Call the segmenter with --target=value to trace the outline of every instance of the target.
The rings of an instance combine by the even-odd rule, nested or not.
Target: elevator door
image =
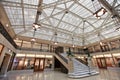
[[[34,72],[43,71],[44,71],[45,59],[43,58],[36,58],[34,64]]]
[[[98,58],[96,59],[97,61],[98,67],[101,68],[107,69],[107,66],[105,58]]]

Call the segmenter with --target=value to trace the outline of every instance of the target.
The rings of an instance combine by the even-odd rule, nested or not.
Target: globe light
[[[33,38],[30,40],[33,42],[37,41]]]

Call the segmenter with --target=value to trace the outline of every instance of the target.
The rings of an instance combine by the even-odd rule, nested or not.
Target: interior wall
[[[1,33],[0,36],[0,42],[3,46],[4,44],[4,47],[0,57],[0,67],[3,60],[3,56],[4,58],[5,53],[9,53],[9,50],[11,50],[15,52],[16,52],[15,48],[8,42],[9,41],[5,39],[2,35]]]
[[[11,55],[7,53],[5,53],[1,67],[0,75],[5,75],[7,71],[8,67],[10,61]]]

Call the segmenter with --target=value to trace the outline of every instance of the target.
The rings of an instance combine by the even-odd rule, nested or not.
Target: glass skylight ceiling
[[[42,7],[42,13],[43,14],[39,15],[38,24],[41,24],[41,28],[37,30],[35,34],[35,38],[39,38],[40,39],[54,41],[54,32],[57,31],[57,41],[60,42],[65,43],[72,44],[72,36],[74,39],[74,44],[77,45],[81,46],[100,41],[100,37],[99,39],[98,34],[99,32],[103,38],[103,39],[110,38],[115,36],[119,36],[120,32],[115,31],[115,30],[117,27],[114,22],[112,18],[111,19],[111,14],[108,12],[99,19],[98,19],[92,15],[96,11],[91,1],[92,0],[43,0]],[[37,13],[38,8],[38,4],[39,0],[2,0],[2,3],[4,7],[10,21],[13,29],[17,36],[18,35],[29,37],[33,37],[33,34],[34,32],[32,28],[32,25],[35,21]],[[120,9],[120,5],[119,7],[120,1],[118,0],[115,6],[117,6],[117,9]],[[113,4],[114,0],[107,0],[111,5]],[[99,9],[101,8],[99,4],[96,8]],[[96,1],[97,5],[99,2]],[[65,12],[67,11],[68,13]],[[83,42],[84,40],[84,44]]]

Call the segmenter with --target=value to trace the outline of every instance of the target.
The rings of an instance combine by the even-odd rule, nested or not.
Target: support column
[[[55,57],[53,55],[52,64],[52,70],[56,69],[55,68],[55,58],[54,60]]]
[[[107,42],[109,48],[111,51],[112,48],[110,44],[110,42]]]

